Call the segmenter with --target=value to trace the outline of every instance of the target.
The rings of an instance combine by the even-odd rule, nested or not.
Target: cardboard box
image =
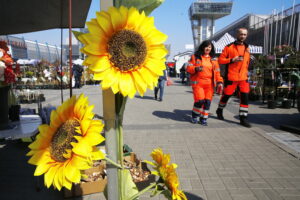
[[[134,181],[139,191],[140,191],[147,187],[152,183],[155,182],[155,175],[151,174],[151,172],[147,166],[147,163],[143,162],[137,158],[136,154],[132,152],[131,151],[130,155],[126,156],[124,156],[124,161],[127,162],[135,163],[136,168],[139,168],[141,171],[149,173],[148,178],[146,180],[140,181]]]
[[[64,189],[64,197],[67,198],[79,196],[82,196],[95,193],[103,192],[106,186],[107,182],[107,176],[105,176],[104,179],[96,180],[98,181],[86,182],[82,181],[81,183],[77,184],[73,184],[71,191],[67,189]],[[87,176],[96,172],[103,172],[104,170],[105,164],[97,166],[84,171],[84,174],[87,175]]]

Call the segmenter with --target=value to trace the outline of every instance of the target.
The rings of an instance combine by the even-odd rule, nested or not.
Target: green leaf
[[[165,0],[115,0],[114,3],[114,4],[116,7],[120,7],[122,5],[129,8],[132,7],[133,7],[137,8],[140,12],[143,11],[144,11],[146,15],[150,15],[152,11],[161,5],[164,1]]]
[[[134,195],[138,193],[138,190],[135,184],[132,179],[132,177],[129,171],[130,170],[121,170],[122,172],[120,173],[123,173],[121,186],[124,187],[125,194],[124,198],[121,199],[128,199]]]
[[[155,189],[153,190],[150,196],[151,197],[153,197],[160,194],[165,191],[164,187],[160,186],[161,185],[156,185]]]
[[[84,33],[77,31],[72,31],[73,34],[78,41],[80,41],[78,37],[83,34],[84,34]]]
[[[172,194],[169,190],[165,190],[162,192],[160,193],[163,194],[167,199],[172,200]]]

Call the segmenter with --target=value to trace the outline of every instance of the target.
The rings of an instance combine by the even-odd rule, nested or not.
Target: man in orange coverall
[[[250,89],[248,81],[248,68],[250,60],[250,54],[248,45],[244,42],[246,39],[249,31],[245,28],[239,28],[237,31],[237,40],[234,42],[226,46],[223,51],[219,58],[219,64],[226,64],[224,82],[225,88],[224,86],[223,94],[220,100],[218,108],[216,112],[219,120],[224,120],[223,114],[223,110],[227,103],[229,99],[233,94],[238,86],[240,91],[240,106],[239,110],[240,124],[246,127],[250,128],[251,126],[247,119],[248,113],[248,96]]]
[[[191,58],[188,65],[186,70],[190,75],[190,81],[193,91],[194,100],[194,104],[192,112],[192,123],[198,123],[198,118],[200,115],[200,123],[205,126],[207,126],[207,120],[209,113],[210,106],[212,98],[214,91],[214,86],[217,84],[221,86],[223,82],[223,78],[220,76],[220,72],[219,65],[216,59],[213,58],[215,52],[213,44],[209,41],[205,41],[200,44],[198,49],[195,53]]]

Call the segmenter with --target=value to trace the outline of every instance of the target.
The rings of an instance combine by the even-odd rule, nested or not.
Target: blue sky
[[[191,27],[188,15],[188,9],[193,2],[198,0],[165,0],[165,2],[150,15],[155,16],[155,24],[158,29],[169,36],[166,43],[171,45],[171,57],[177,53],[185,51],[185,44],[192,44],[192,36]],[[281,10],[283,5],[285,9],[293,6],[293,0],[233,0],[233,6],[231,15],[227,16],[216,21],[216,32],[248,13],[261,14],[271,14],[273,9]],[[60,31],[56,29],[51,30],[17,35],[18,36],[22,36],[26,39],[31,40],[36,40],[40,42],[46,42],[49,44],[60,45]],[[92,4],[90,8],[87,20],[95,17],[95,12],[100,10],[100,0],[92,0]],[[65,32],[63,41],[65,41],[68,36],[67,29]],[[295,0],[296,4],[300,4],[300,0]],[[217,2],[221,0],[213,0]],[[227,1],[229,0],[222,0]]]

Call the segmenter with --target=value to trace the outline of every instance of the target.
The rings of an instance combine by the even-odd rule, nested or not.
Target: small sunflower
[[[97,149],[96,145],[104,141],[104,137],[100,133],[103,128],[103,123],[99,120],[93,120],[94,114],[92,111],[94,106],[89,106],[87,97],[80,95],[79,97],[73,96],[51,113],[50,125],[44,124],[39,127],[39,133],[33,143],[28,146],[32,150],[26,155],[31,156],[28,162],[33,165],[37,165],[34,175],[37,176],[44,174],[45,185],[49,188],[52,185],[59,190],[64,187],[71,189],[73,183],[80,183],[81,171],[90,168],[93,160],[104,159],[104,154]]]
[[[94,75],[94,80],[101,80],[102,88],[105,89],[111,88],[115,94],[119,92],[124,96],[133,97],[137,91],[142,97],[147,88],[153,89],[157,82],[159,76],[162,75],[165,68],[165,58],[167,51],[163,43],[167,39],[166,35],[156,29],[153,17],[147,17],[144,12],[140,13],[135,7],[127,8],[122,6],[119,8],[112,7],[107,11],[96,12],[96,18],[87,23],[89,33],[81,34],[78,38],[85,46],[80,50],[88,56],[83,64],[89,67],[89,69]]]
[[[154,174],[160,177],[162,181],[171,193],[172,199],[173,200],[187,200],[186,196],[185,195],[182,191],[178,189],[179,185],[179,182],[178,177],[176,171],[177,165],[174,163],[169,164],[170,160],[170,155],[168,154],[164,154],[162,150],[158,148],[152,151],[151,155],[155,163],[147,161],[146,162],[154,166],[155,171],[151,172]]]
[[[162,174],[164,182],[167,187],[171,193],[172,195],[172,200],[188,200],[183,192],[183,191],[178,189],[179,185],[179,182],[178,177],[175,170],[174,165],[169,165],[168,167],[163,170],[163,174]]]
[[[170,161],[170,155],[168,154],[164,154],[160,148],[156,148],[158,149],[154,149],[152,153],[151,154],[151,155],[153,159],[156,163],[157,166],[163,166],[165,167]]]

